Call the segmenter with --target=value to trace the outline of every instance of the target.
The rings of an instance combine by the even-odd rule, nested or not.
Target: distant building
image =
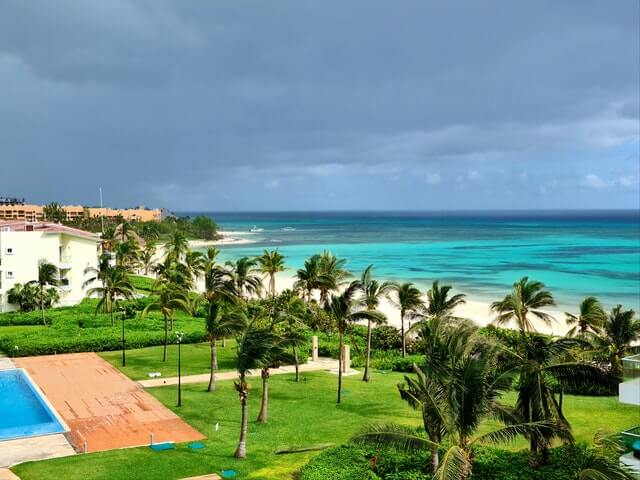
[[[42,259],[57,266],[60,274],[60,284],[58,288],[62,305],[74,305],[84,298],[89,287],[82,287],[87,277],[85,270],[89,267],[97,268],[101,241],[100,236],[85,231],[53,223],[41,222],[13,221],[0,222],[0,312],[13,310],[17,307],[8,303],[7,292],[17,283],[25,284],[38,278],[38,263]]]
[[[114,218],[121,217],[128,221],[161,221],[163,212],[159,209],[147,209],[143,206],[130,209],[115,209],[104,207],[85,207],[78,205],[69,205],[60,207],[66,211],[68,221],[79,218],[96,217]],[[15,220],[33,222],[46,220],[44,213],[44,206],[38,205],[19,203],[4,203],[0,201],[0,220],[4,220],[11,221]],[[18,200],[16,199],[5,199],[8,200]]]

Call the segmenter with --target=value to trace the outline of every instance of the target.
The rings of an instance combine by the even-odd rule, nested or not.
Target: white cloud
[[[581,184],[583,186],[595,190],[601,191],[609,189],[613,186],[613,182],[604,180],[604,179],[597,175],[591,173],[588,174],[582,179]]]
[[[281,182],[277,179],[273,179],[265,183],[265,187],[270,190],[277,189],[281,186]]]
[[[435,173],[427,173],[426,176],[426,180],[427,184],[432,185],[439,185],[441,182],[441,175],[437,172]]]
[[[467,174],[467,179],[470,181],[475,181],[480,179],[481,177],[481,175],[479,171],[477,170],[469,170]]]
[[[628,188],[631,188],[638,187],[640,182],[638,177],[633,175],[628,176],[619,177],[618,182],[622,187]]]

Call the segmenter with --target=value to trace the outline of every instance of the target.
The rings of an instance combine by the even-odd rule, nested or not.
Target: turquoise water
[[[0,440],[64,432],[64,429],[32,386],[29,380],[22,370],[14,369],[12,370],[0,371],[0,420]]]
[[[515,280],[525,275],[545,282],[554,294],[559,305],[572,306],[586,295],[596,295],[608,306],[620,303],[640,311],[640,211],[600,211],[595,212],[513,212],[377,213],[209,213],[224,230],[247,232],[246,237],[257,242],[250,245],[222,247],[222,260],[260,254],[264,248],[277,248],[286,256],[287,266],[293,269],[301,266],[306,258],[325,249],[347,259],[349,269],[356,274],[373,262],[377,277],[394,280],[410,280],[424,287],[435,279],[450,283],[473,298],[493,300],[503,296]],[[254,226],[265,230],[250,235],[249,230]]]

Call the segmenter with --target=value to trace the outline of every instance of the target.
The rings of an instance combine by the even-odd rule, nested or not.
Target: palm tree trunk
[[[40,288],[40,298],[41,314],[43,325],[46,326],[46,322],[44,304],[44,289],[42,285]]]
[[[275,273],[271,273],[270,276],[270,291],[272,296],[275,297],[276,293],[275,284]]]
[[[437,446],[432,446],[431,449],[431,473],[435,473],[439,467],[439,451]]]
[[[268,419],[269,382],[269,377],[270,375],[268,367],[263,367],[261,373],[263,390],[262,391],[261,408],[256,422],[263,423],[267,423]]]
[[[337,399],[337,403],[340,404],[341,400],[342,375],[343,356],[343,337],[344,333],[341,329],[339,332],[339,359],[338,384]]]
[[[406,350],[405,335],[404,322],[405,314],[405,310],[401,308],[401,338],[402,358],[406,357]]]
[[[215,375],[217,371],[217,353],[216,338],[212,337],[210,344],[211,350],[210,380],[208,385],[207,392],[215,391]]]
[[[246,448],[247,426],[247,402],[248,392],[244,384],[244,380],[242,377],[240,381],[241,385],[240,400],[242,413],[241,418],[241,429],[239,441],[237,448],[234,454],[236,458],[246,458]]]
[[[166,362],[167,358],[168,335],[168,320],[166,316],[164,316],[164,339],[163,358],[162,362]]]
[[[293,350],[294,355],[295,371],[295,381],[299,383],[299,361],[297,349],[294,345]]]
[[[372,321],[368,320],[367,325],[367,340],[365,364],[363,379],[363,381],[368,382],[370,381],[370,367],[371,345],[371,341],[372,333],[371,322]]]

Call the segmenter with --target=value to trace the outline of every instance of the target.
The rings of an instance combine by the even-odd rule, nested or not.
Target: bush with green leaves
[[[371,357],[371,368],[375,370],[404,372],[407,373],[413,372],[413,364],[415,363],[421,366],[424,362],[424,357],[421,355],[407,355],[404,359],[399,351],[374,351]],[[365,361],[363,355],[357,355],[352,358],[352,366],[357,368],[364,366]]]
[[[345,445],[326,450],[315,457],[301,469],[297,478],[300,480],[376,480],[381,479],[372,470],[371,460],[367,458],[369,451],[364,448],[351,445]]]
[[[401,336],[398,329],[389,325],[382,325],[372,329],[372,350],[378,350],[389,351],[401,349]]]

